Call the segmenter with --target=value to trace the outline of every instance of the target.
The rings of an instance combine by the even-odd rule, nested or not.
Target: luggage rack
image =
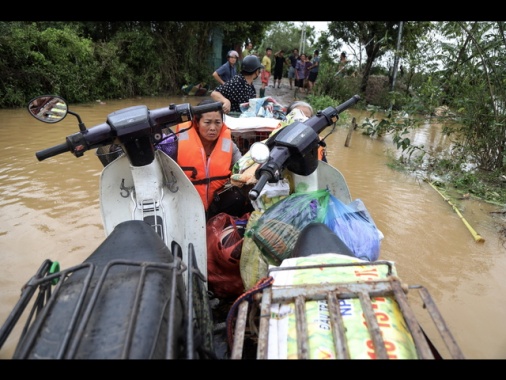
[[[125,267],[138,268],[137,290],[132,296],[135,300],[133,309],[127,321],[128,326],[124,332],[125,338],[119,356],[115,359],[127,359],[132,357],[136,319],[139,313],[140,301],[143,295],[148,271],[154,271],[160,273],[180,273],[186,270],[186,266],[178,257],[171,263],[140,262],[131,260],[112,260],[105,266],[101,272],[97,273],[97,267],[94,263],[86,262],[64,270],[54,270],[56,262],[45,260],[37,272],[25,285],[22,290],[21,297],[4,324],[0,329],[0,350],[35,295],[33,303],[19,340],[19,344],[13,358],[23,359],[34,358],[32,350],[48,315],[51,313],[59,293],[61,293],[68,278],[79,274],[82,280],[79,291],[75,293],[74,299],[69,299],[74,311],[61,327],[60,333],[57,340],[52,342],[48,358],[57,359],[71,359],[76,358],[86,325],[95,313],[99,312],[96,307],[97,301],[104,291],[104,283],[108,277],[109,272],[114,268]],[[193,278],[199,274],[194,255],[193,246],[190,246],[190,259],[192,267],[192,289],[196,288],[194,293],[202,292],[201,282]],[[186,358],[193,358],[194,353],[189,351],[193,348],[194,332],[192,326],[188,325],[185,333],[187,344],[185,348]],[[177,297],[176,275],[172,276],[170,302],[166,305],[169,315],[174,315],[174,301]],[[173,342],[177,337],[178,333],[169,318],[168,324],[167,339]],[[180,353],[174,352],[167,346],[165,353],[165,359],[176,359]],[[185,314],[192,311],[187,303]],[[94,273],[100,274],[98,278]]]
[[[364,263],[328,264],[323,267],[334,267],[357,266],[385,264],[389,266],[387,279],[359,282],[311,284],[310,285],[270,286],[264,289],[261,296],[259,326],[256,359],[268,359],[269,325],[271,314],[271,305],[278,303],[294,303],[297,337],[297,351],[298,359],[309,359],[309,343],[305,307],[306,301],[327,300],[334,347],[337,359],[351,359],[345,333],[346,329],[341,314],[339,299],[359,298],[366,323],[375,350],[374,357],[380,359],[385,359],[389,358],[377,319],[374,313],[373,306],[371,301],[373,297],[393,297],[399,306],[413,339],[417,354],[419,359],[443,359],[425,334],[408,302],[407,295],[408,289],[417,290],[424,304],[425,308],[432,319],[452,359],[465,359],[463,354],[456,342],[428,291],[425,287],[417,285],[409,287],[405,289],[398,278],[392,275],[392,264],[388,261],[378,261],[371,263]],[[245,345],[246,331],[248,327],[248,318],[259,305],[254,303],[250,304],[247,300],[243,300],[238,307],[238,313],[235,323],[235,333],[231,350],[231,359],[241,359]],[[274,271],[322,268],[322,265],[314,266],[280,267],[270,269],[269,274]]]

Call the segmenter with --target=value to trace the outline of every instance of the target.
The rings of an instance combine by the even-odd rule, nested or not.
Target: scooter
[[[13,358],[56,358],[60,359],[103,358],[192,358],[201,350],[212,352],[211,339],[211,317],[207,304],[205,210],[196,189],[176,162],[155,146],[170,134],[169,127],[192,119],[194,115],[222,109],[221,103],[194,106],[183,104],[150,110],[145,106],[133,106],[109,114],[106,122],[87,129],[78,114],[71,111],[63,98],[51,95],[34,98],[28,105],[28,112],[42,122],[57,123],[70,114],[78,119],[79,131],[67,137],[64,143],[36,152],[36,157],[40,161],[68,152],[80,158],[86,151],[95,150],[105,165],[100,178],[100,205],[106,240],[80,265],[60,271],[58,263],[46,260],[24,288],[19,302],[3,326],[0,335],[1,347],[35,292],[39,291]],[[197,348],[192,346],[200,340]]]
[[[61,97],[47,96],[31,100],[28,111],[42,122],[55,123],[70,114],[78,119],[80,131],[66,137],[65,143],[37,152],[36,157],[41,161],[68,151],[80,158],[87,150],[97,149],[97,154],[113,156],[105,164],[100,180],[100,204],[106,239],[82,264],[62,270],[58,264],[47,259],[24,287],[19,301],[0,330],[0,348],[23,315],[26,320],[13,359],[197,359],[273,357],[271,343],[280,339],[272,337],[272,306],[287,300],[297,305],[296,322],[302,332],[297,338],[297,358],[308,358],[310,336],[302,310],[305,301],[328,299],[330,317],[331,345],[338,359],[353,357],[346,342],[346,326],[342,319],[339,304],[349,299],[360,300],[369,337],[368,357],[390,358],[388,350],[392,343],[382,337],[384,333],[374,311],[378,297],[391,297],[400,309],[412,349],[418,358],[435,358],[438,354],[408,306],[404,287],[397,281],[390,262],[365,263],[361,260],[320,262],[316,267],[353,269],[379,265],[387,269],[384,280],[362,283],[334,280],[329,284],[299,287],[295,284],[274,287],[273,272],[295,269],[290,266],[270,269],[269,274],[259,285],[236,300],[227,317],[227,352],[223,354],[217,336],[208,293],[207,272],[206,220],[204,207],[196,190],[176,162],[155,146],[171,133],[170,127],[192,119],[194,115],[219,110],[222,103],[193,106],[183,104],[150,110],[145,106],[134,106],[111,113],[106,122],[88,129]],[[325,188],[346,204],[351,202],[350,192],[341,173],[330,165],[318,160],[319,133],[336,122],[340,114],[361,99],[356,95],[337,107],[328,107],[304,122],[290,124],[263,144],[253,144],[250,155],[259,165],[256,173],[257,181],[248,194],[252,202],[258,199],[267,183],[277,183],[289,174],[296,186],[303,184],[308,191]],[[298,257],[325,257],[327,253],[349,256],[349,251],[340,239],[323,224],[314,223],[302,230],[294,250]],[[424,287],[417,286],[452,356],[458,358],[464,357]],[[244,347],[255,341],[252,354]],[[297,265],[296,271],[315,268]],[[251,331],[256,336],[252,339],[248,336]]]

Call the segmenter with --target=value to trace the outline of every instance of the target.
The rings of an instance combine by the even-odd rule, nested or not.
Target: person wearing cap
[[[227,61],[221,66],[213,72],[212,76],[221,84],[223,84],[234,77],[237,74],[235,66],[240,55],[234,50],[230,50],[227,54]]]
[[[257,97],[253,81],[259,77],[264,67],[260,62],[259,58],[254,55],[248,55],[243,61],[240,73],[236,75],[231,79],[218,87],[211,93],[211,97],[213,100],[221,102],[223,105],[223,111],[227,114],[231,112],[241,113],[240,104],[248,102],[249,100]]]

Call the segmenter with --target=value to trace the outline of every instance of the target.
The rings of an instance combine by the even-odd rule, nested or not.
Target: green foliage
[[[255,50],[262,56],[264,54],[267,47],[271,47],[274,53],[279,50],[284,50],[285,54],[285,58],[289,56],[294,48],[300,49],[302,28],[302,24],[298,21],[297,25],[292,22],[273,22],[267,28],[261,43]],[[314,27],[306,25],[306,38],[303,50],[304,53],[308,54],[312,54],[313,51],[318,48],[316,42],[316,37]]]
[[[506,189],[505,182],[500,172],[474,171],[463,170],[458,164],[453,164],[445,160],[446,161],[438,161],[438,165],[434,168],[436,172],[443,173],[442,177],[448,185],[447,186],[451,187],[461,194],[469,194],[476,198],[484,199],[489,202],[502,205],[506,205]]]
[[[163,86],[161,74],[159,68],[162,64],[163,56],[159,52],[159,47],[155,35],[148,30],[136,30],[132,31],[121,31],[116,34],[109,44],[118,56],[117,60],[121,63],[117,70],[109,65],[106,70],[102,71],[103,75],[107,75],[114,74],[114,83],[123,83],[119,90],[123,94],[113,93],[114,97],[152,96],[159,95],[159,91]]]
[[[46,79],[50,81],[50,85],[53,93],[59,94],[71,101],[81,102],[95,96],[96,92],[95,83],[97,72],[97,66],[93,56],[93,46],[91,41],[77,36],[73,30],[65,28],[64,30],[49,28],[41,32],[37,46],[39,50],[38,52],[44,56],[44,71]]]
[[[314,92],[308,99],[315,109],[323,109],[359,94],[364,98],[357,106],[376,106],[375,115],[364,122],[363,131],[372,136],[392,135],[394,146],[400,151],[399,162],[428,170],[457,173],[459,185],[479,186],[471,177],[482,178],[481,173],[494,173],[498,176],[505,176],[506,150],[506,45],[506,22],[403,22],[402,45],[397,49],[399,21],[338,21],[328,23],[329,30],[316,41],[313,27],[306,27],[305,52],[321,49],[321,65]],[[211,21],[191,22],[169,21],[78,21],[0,22],[0,107],[24,107],[30,98],[45,93],[58,93],[71,102],[84,102],[99,99],[170,94],[177,94],[183,84],[202,82],[212,83],[210,60],[214,33],[223,33],[223,48],[242,48],[245,41],[251,40],[256,51],[262,55],[268,45],[276,51],[282,49],[289,55],[292,49],[300,44],[301,22],[247,22]],[[450,152],[436,153],[415,145],[408,135],[422,122],[443,122],[441,131],[453,141]],[[388,70],[394,56],[400,59],[405,71],[397,80],[393,92]],[[338,76],[337,60],[344,44],[348,52],[354,51],[353,59]],[[428,115],[437,114],[443,104],[447,109],[446,115],[427,119]]]
[[[322,59],[317,80],[314,89],[314,94],[320,96],[326,96],[343,101],[359,93],[359,89],[360,79],[355,77],[342,77],[338,75],[338,65],[334,63]]]
[[[271,22],[179,22],[175,21],[73,22],[39,22],[0,22],[0,81],[0,107],[23,107],[31,97],[45,93],[57,93],[71,102],[85,102],[98,99],[118,98],[179,93],[182,86],[189,83],[212,82],[209,58],[212,54],[211,38],[216,28],[224,28],[224,46],[245,41],[250,37],[261,41],[264,30]]]
[[[1,51],[0,70],[3,79],[0,85],[3,106],[17,107],[24,106],[27,100],[42,93],[57,93],[72,101],[83,101],[93,95],[97,70],[97,66],[93,56],[93,47],[91,41],[77,36],[73,27],[65,27],[61,29],[51,28],[39,31],[36,24],[27,24],[15,23],[6,28],[6,33],[1,37],[0,46]]]
[[[322,96],[310,94],[304,100],[309,103],[312,107],[315,113],[319,111],[323,110],[329,107],[335,107],[347,99],[340,100],[329,96]],[[339,115],[339,119],[337,123],[341,125],[348,124],[350,116],[349,112],[345,111]]]
[[[403,159],[410,159],[415,154],[419,158],[426,154],[422,146],[411,145],[411,141],[408,135],[412,129],[419,125],[421,121],[412,115],[408,115],[405,111],[398,111],[390,110],[386,115],[382,112],[379,111],[378,107],[369,106],[370,118],[365,119],[360,127],[365,135],[382,137],[387,134],[392,135],[392,139],[397,149],[404,153]],[[381,120],[374,118],[377,113],[380,113]]]
[[[420,78],[421,85],[416,88],[421,100],[432,109],[442,105],[448,106],[453,112],[455,123],[445,126],[443,131],[446,135],[455,137],[456,141],[452,154],[456,157],[486,171],[504,170],[504,148],[506,144],[506,116],[504,108],[506,101],[506,90],[504,83],[506,52],[504,22],[450,22],[437,24],[439,31],[448,41],[439,45],[433,57],[427,60],[432,70]]]

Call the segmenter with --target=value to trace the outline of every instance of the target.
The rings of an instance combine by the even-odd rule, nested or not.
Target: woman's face
[[[198,131],[201,139],[211,142],[215,141],[218,137],[223,126],[223,120],[220,111],[215,111],[202,114],[200,119],[198,122]]]
[[[235,65],[237,61],[237,57],[233,56],[232,56],[228,57],[228,59],[229,63],[233,66]]]

